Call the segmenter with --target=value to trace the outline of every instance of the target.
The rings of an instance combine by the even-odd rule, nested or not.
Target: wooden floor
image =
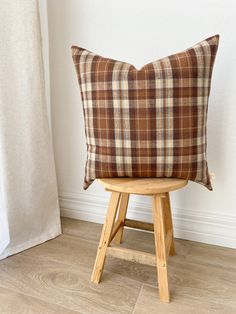
[[[7,314],[29,313],[36,314],[41,313],[45,314],[108,313],[121,313],[150,314],[155,313],[168,314],[179,313],[183,314],[220,313],[231,314],[236,313],[236,250],[181,240],[176,240],[177,256],[169,258],[169,276],[172,299],[171,304],[164,304],[159,301],[157,292],[155,267],[136,264],[108,257],[106,263],[102,282],[98,285],[91,284],[90,279],[102,225],[62,218],[63,234],[55,239],[6,259],[0,262],[0,314]],[[123,246],[154,252],[153,234],[125,229]]]

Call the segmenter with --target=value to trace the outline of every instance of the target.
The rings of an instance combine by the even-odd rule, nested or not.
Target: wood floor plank
[[[21,314],[25,313],[30,314],[79,314],[79,312],[66,309],[66,308],[53,304],[31,297],[24,295],[25,294],[15,292],[5,288],[0,288],[0,314]]]
[[[99,244],[99,242],[102,229],[102,225],[100,224],[90,222],[82,221],[66,218],[62,218],[62,230],[64,234],[75,236],[84,239],[94,241]],[[139,231],[127,228],[124,228],[124,236],[122,245],[125,247],[129,247],[136,246],[141,250],[146,250],[152,253],[155,253],[155,247],[153,233]]]
[[[229,270],[236,274],[236,250],[197,242],[175,239],[177,255],[173,257],[171,256],[169,260],[170,263],[183,263],[181,264],[189,263],[205,265],[209,267],[209,271],[213,266],[213,272],[216,268]],[[155,253],[155,247],[153,234],[129,229],[125,229],[124,236],[124,241],[122,244],[123,247],[131,248],[144,251],[151,253]],[[144,264],[140,270],[139,265],[134,265],[142,274],[142,269],[147,276],[143,279],[149,284],[155,284],[155,277],[152,281],[153,273],[150,267],[145,268]],[[77,236],[80,237],[80,230],[82,224],[82,231],[90,235],[90,230],[93,229],[90,222],[87,226],[88,228],[86,231],[86,226],[87,222],[79,222],[78,227]],[[109,267],[110,270],[122,274],[123,270],[118,271],[116,265],[112,262]],[[72,219],[67,219],[67,228],[69,228]],[[76,233],[76,221],[73,221],[74,232]],[[142,276],[137,279],[142,281]],[[64,225],[64,221],[62,219],[62,226]],[[95,228],[97,228],[97,224],[95,224]],[[91,239],[96,241],[94,237]],[[122,265],[118,265],[122,268]],[[99,241],[99,236],[97,242]]]
[[[61,216],[62,233],[65,234],[75,236],[88,240],[93,240],[97,242],[99,242],[101,233],[102,231],[102,224],[95,223],[86,221],[78,220],[62,217]]]
[[[108,277],[111,275],[107,272],[103,275],[107,279],[99,285],[95,285],[90,282],[91,270],[80,265],[76,267],[54,261],[38,256],[33,256],[18,254],[2,261],[0,265],[0,287],[9,289],[13,291],[37,298],[43,301],[59,305],[71,310],[78,311],[84,313],[131,313],[140,290],[140,284],[115,274],[112,274],[112,279]]]
[[[207,302],[209,298],[209,302],[215,302],[221,304],[225,303],[229,305],[235,306],[236,311],[236,300],[234,296],[236,296],[236,273],[226,268],[222,269],[214,266],[202,265],[201,264],[175,261],[172,260],[169,266],[172,292],[172,296],[179,295],[180,289],[183,296],[188,293],[188,297],[193,299],[197,296],[202,299],[202,302]]]
[[[214,265],[220,267],[228,267],[231,269],[236,271],[236,250],[192,241],[176,239],[175,240],[177,247],[177,257],[171,257],[170,260],[177,258],[196,263],[202,263],[206,265]],[[62,218],[62,225],[63,233],[73,235],[82,238],[95,241],[98,243],[102,225],[94,223],[66,218]],[[122,246],[146,251],[150,253],[155,253],[155,247],[153,233],[132,230],[125,228],[124,235],[124,242]]]
[[[172,297],[173,301],[177,297],[185,299],[187,297],[194,301],[197,296],[201,297],[201,302],[205,303],[211,306],[222,309],[225,303],[231,308],[236,307],[236,276],[236,250],[189,241],[181,240],[176,239],[176,247],[177,255],[169,258],[169,274]],[[155,275],[155,270],[151,267],[146,268],[147,271],[142,271],[142,267],[137,269],[140,265],[129,263],[122,267],[122,261],[118,266],[115,261],[108,264],[109,270],[115,273],[119,268],[120,274],[126,273],[128,277],[131,272],[133,279],[137,279],[144,283],[151,285],[156,286]],[[132,247],[136,249],[146,250],[153,253],[154,243],[152,234],[133,230],[126,230],[127,236],[123,245],[127,247]],[[130,270],[130,265],[134,265],[134,269]]]
[[[226,268],[211,265],[211,266],[200,263],[191,262],[180,260],[172,259],[169,266],[171,302],[167,307],[159,301],[157,288],[153,286],[144,285],[142,289],[134,309],[134,314],[151,313],[164,313],[182,314],[193,313],[199,314],[214,313],[220,314],[223,313],[232,314],[236,313],[236,273]]]
[[[38,314],[71,313],[132,313],[133,309],[135,314],[169,313],[218,314],[224,313],[231,314],[236,313],[236,250],[194,242],[176,239],[176,247],[177,255],[169,258],[169,278],[172,301],[169,305],[160,303],[156,286],[156,268],[149,266],[137,264],[109,257],[107,258],[102,281],[99,285],[91,284],[90,279],[102,226],[97,224],[69,219],[62,219],[63,230],[65,234],[43,244],[1,261],[0,266],[0,314],[11,314],[26,313]],[[152,253],[155,251],[153,234],[139,231],[125,229],[123,246]]]
[[[205,244],[197,242],[182,240],[176,240],[177,250],[177,256],[173,258],[179,260],[184,260],[185,262],[192,263],[200,264],[211,267],[212,266],[217,267],[220,269],[224,268],[233,271],[231,272],[236,272],[236,250],[213,245]]]
[[[144,285],[141,291],[134,309],[133,314],[155,314],[159,313],[164,314],[219,314],[225,313],[230,314],[236,314],[236,307],[232,306],[233,305],[226,302],[223,304],[212,301],[210,297],[207,299],[202,297],[202,294],[198,295],[198,290],[193,296],[192,291],[187,292],[185,289],[185,293],[179,286],[179,291],[172,300],[172,302],[168,304],[160,303],[158,296],[158,289],[153,286]]]
[[[21,254],[31,255],[36,257],[39,256],[43,256],[52,260],[59,261],[77,267],[77,265],[85,266],[90,268],[92,273],[93,266],[95,260],[98,243],[94,241],[90,241],[73,236],[63,234],[52,241],[48,241],[42,245],[35,247],[24,252]],[[122,275],[123,277],[131,279],[140,282],[140,288],[143,283],[156,284],[156,269],[150,266],[131,263],[117,258],[107,257],[105,267],[105,272],[109,271],[116,274]]]

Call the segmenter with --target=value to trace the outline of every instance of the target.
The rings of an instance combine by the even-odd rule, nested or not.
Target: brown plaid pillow
[[[191,180],[202,184],[212,191],[206,160],[206,127],[208,100],[210,90],[212,70],[220,36],[216,35],[203,41],[184,51],[147,64],[138,70],[133,65],[100,56],[82,48],[72,46],[73,59],[78,76],[83,104],[87,145],[87,155],[86,172],[84,182],[84,190],[97,178],[114,177],[171,177]]]

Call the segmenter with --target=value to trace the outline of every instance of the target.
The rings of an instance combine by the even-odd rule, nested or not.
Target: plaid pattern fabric
[[[206,158],[206,125],[208,101],[210,89],[212,70],[220,36],[216,35],[205,40],[184,51],[147,64],[138,70],[133,65],[100,56],[82,48],[72,46],[73,61],[77,72],[83,104],[87,145],[87,159],[84,186],[85,190],[96,178],[127,177],[171,177],[191,180],[202,184],[211,190],[212,189],[209,177]]]

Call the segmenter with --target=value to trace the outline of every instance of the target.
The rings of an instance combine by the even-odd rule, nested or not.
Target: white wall
[[[145,1],[133,0],[112,1],[108,0],[48,0],[51,91],[52,117],[53,134],[59,190],[63,215],[88,220],[103,222],[106,204],[108,196],[96,182],[85,192],[82,188],[86,153],[82,105],[77,80],[70,53],[70,45],[76,44],[103,55],[132,63],[139,67],[148,62],[182,50],[216,33],[221,35],[219,48],[214,69],[208,119],[208,158],[210,171],[215,173],[216,178],[213,182],[214,191],[210,192],[202,186],[191,183],[183,190],[173,193],[172,200],[176,236],[184,238],[232,247],[236,247],[236,193],[235,189],[236,167],[236,132],[235,128],[236,106],[236,71],[235,1],[201,0],[195,1],[181,0],[177,1],[163,0],[149,0]],[[149,199],[137,196],[132,198],[129,215],[138,219],[152,220]]]

